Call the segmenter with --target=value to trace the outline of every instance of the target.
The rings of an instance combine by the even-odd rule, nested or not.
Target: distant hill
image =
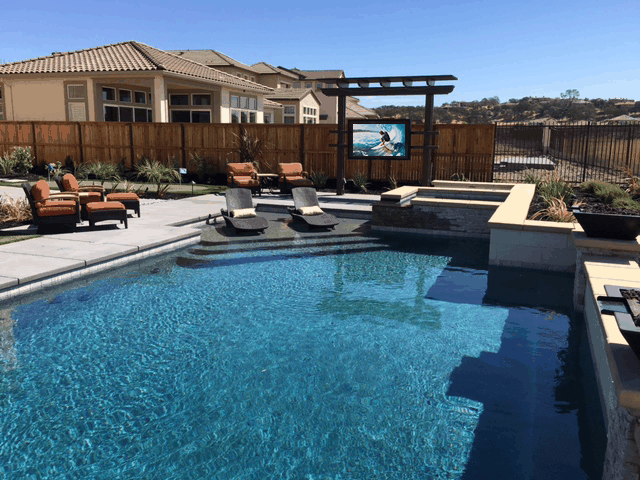
[[[640,119],[640,101],[620,99],[607,99],[551,98],[525,97],[521,99],[511,99],[507,102],[501,103],[498,97],[469,102],[456,102],[446,103],[439,107],[434,108],[434,123],[466,123],[471,124],[513,122],[534,122],[552,119],[558,121],[572,122],[579,121],[603,121],[621,115],[628,115]],[[424,121],[424,106],[393,106],[389,105],[371,109],[383,118],[409,118],[413,121],[421,123]]]

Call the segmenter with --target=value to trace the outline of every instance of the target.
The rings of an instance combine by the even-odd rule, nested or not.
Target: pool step
[[[388,248],[387,244],[379,238],[356,235],[350,235],[342,238],[330,237],[313,238],[307,237],[284,241],[274,241],[252,242],[199,247],[191,249],[176,259],[176,264],[183,267],[194,268],[205,268],[240,263],[253,263],[294,258],[372,251]]]

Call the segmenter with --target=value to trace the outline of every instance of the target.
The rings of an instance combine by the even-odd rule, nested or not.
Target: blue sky
[[[247,64],[265,61],[272,64],[303,69],[342,69],[349,76],[452,74],[459,78],[451,95],[436,97],[436,105],[453,100],[468,101],[497,96],[503,101],[528,96],[556,96],[568,89],[577,89],[583,98],[632,98],[640,101],[640,2],[615,0],[609,2],[564,0],[531,2],[503,1],[380,1],[342,0],[257,2],[253,1],[135,2],[46,2],[38,0],[24,2],[15,1],[4,6],[0,61],[9,62],[49,55],[54,51],[71,51],[130,40],[135,40],[162,49],[215,49]],[[362,97],[363,105],[373,107],[387,104],[420,105],[425,99],[413,97]]]

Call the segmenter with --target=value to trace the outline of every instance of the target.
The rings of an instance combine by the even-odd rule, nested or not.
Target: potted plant
[[[592,181],[582,184],[579,189],[579,203],[572,208],[572,212],[588,237],[628,240],[634,240],[640,233],[640,203],[634,200],[630,193],[626,191],[619,186],[603,182]]]

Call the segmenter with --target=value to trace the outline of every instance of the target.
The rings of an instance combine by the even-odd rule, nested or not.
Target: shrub
[[[10,153],[5,153],[0,160],[0,167],[5,175],[11,173],[24,174],[28,173],[33,167],[33,159],[31,147],[13,147]]]
[[[537,187],[537,192],[549,206],[551,199],[558,198],[566,204],[568,204],[573,196],[573,188],[567,183],[561,180],[543,180]]]
[[[354,184],[358,190],[359,192],[366,193],[368,192],[367,188],[368,184],[368,179],[366,175],[358,172],[359,173],[354,174],[353,179]]]
[[[559,198],[551,198],[548,203],[547,207],[535,213],[531,218],[534,220],[545,220],[557,222],[576,222],[574,215],[569,211],[566,203]]]
[[[389,186],[390,190],[394,190],[398,188],[398,184],[396,178],[393,176],[391,175],[387,178],[389,178]]]
[[[580,188],[583,192],[592,194],[599,198],[602,202],[607,203],[617,208],[632,210],[640,210],[640,204],[632,199],[631,195],[620,186],[604,182],[590,181],[582,184]]]
[[[33,219],[28,201],[24,198],[19,198],[17,199],[3,194],[0,198],[0,223],[11,222],[27,222]]]
[[[311,172],[310,177],[310,178],[313,182],[314,186],[317,190],[319,190],[325,187],[328,179],[328,175],[322,172]]]
[[[143,157],[141,164],[136,165],[137,177],[149,182],[157,185],[157,194],[160,198],[165,195],[173,181],[180,181],[181,177],[179,171],[156,160],[151,160]]]
[[[100,180],[102,186],[107,181],[120,182],[121,180],[118,168],[116,165],[109,164],[101,162],[93,162],[87,165],[87,174],[92,174],[96,179]]]
[[[257,171],[260,172],[261,168],[259,157],[263,157],[263,150],[266,145],[266,143],[261,139],[253,137],[243,128],[240,135],[233,134],[235,138],[234,145],[235,149],[239,154],[242,162],[253,163]],[[262,160],[263,165],[266,170],[271,170],[272,166],[263,159]]]

